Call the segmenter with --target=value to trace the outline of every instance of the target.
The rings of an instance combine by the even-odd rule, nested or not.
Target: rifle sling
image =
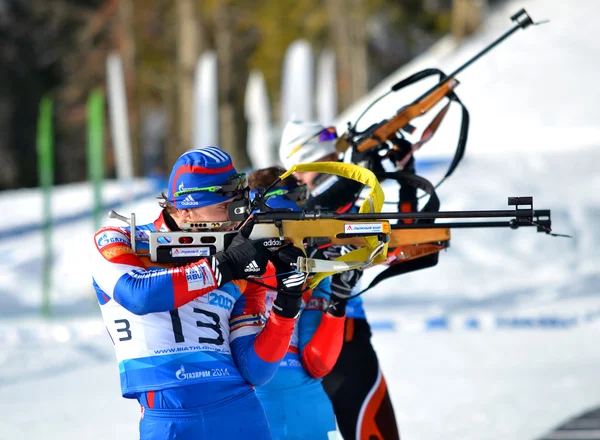
[[[390,266],[376,276],[371,282],[368,287],[352,297],[361,295],[386,279],[411,272],[435,266],[438,262],[439,256],[439,251],[425,256]]]
[[[401,185],[406,185],[416,189],[420,189],[430,196],[427,202],[420,212],[439,212],[440,204],[439,198],[432,183],[428,180],[411,172],[401,171],[390,172],[376,173],[376,175],[379,180],[390,179],[394,180]],[[419,220],[424,223],[431,222],[431,220],[423,220]],[[400,219],[397,223],[401,223]]]
[[[462,115],[461,126],[456,150],[452,161],[446,173],[439,183],[435,185],[436,188],[447,178],[452,174],[460,162],[465,152],[469,126],[470,118],[468,111],[462,102],[458,97],[455,92],[450,92],[447,96],[450,100],[458,103],[462,109]],[[416,73],[406,78],[393,86],[392,90],[397,91],[424,79],[434,75],[439,75],[440,79],[439,80],[440,82],[446,79],[446,74],[438,68],[429,68]]]
[[[429,199],[423,208],[418,212],[439,212],[440,204],[439,198],[432,183],[423,177],[417,175],[406,171],[397,171],[393,172],[377,173],[377,179],[392,179],[396,181],[401,185],[406,185],[416,189],[420,189],[429,195]],[[382,281],[389,278],[403,274],[435,266],[438,261],[439,255],[439,251],[434,253],[415,258],[408,261],[398,263],[387,268],[375,277],[366,289],[362,290],[357,296],[369,290]],[[434,222],[434,220],[428,220],[422,219],[418,221],[423,223]],[[398,220],[399,225],[402,220]]]

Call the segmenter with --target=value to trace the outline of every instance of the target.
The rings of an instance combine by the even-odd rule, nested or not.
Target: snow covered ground
[[[514,330],[479,333],[466,331],[417,333],[375,332],[374,342],[382,363],[404,439],[535,440],[570,415],[578,413],[600,403],[600,377],[597,373],[600,363],[600,351],[595,342],[599,328],[592,325],[565,330]],[[111,345],[103,331],[74,341],[32,341],[18,347],[4,346],[0,355],[0,382],[1,398],[0,439],[116,440],[136,438],[139,409],[136,402],[120,398],[118,373]],[[2,323],[2,331],[6,331],[7,323]]]

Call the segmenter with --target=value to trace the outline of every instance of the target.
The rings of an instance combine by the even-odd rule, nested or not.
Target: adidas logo
[[[248,264],[244,270],[244,272],[258,272],[260,271],[260,267],[257,264],[255,260],[252,261],[252,262]]]
[[[198,203],[199,202],[195,201],[191,195],[188,195],[181,203],[181,205],[197,205]]]

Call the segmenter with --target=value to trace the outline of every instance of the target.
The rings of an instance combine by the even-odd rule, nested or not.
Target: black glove
[[[340,317],[344,316],[348,299],[350,296],[352,291],[362,276],[363,271],[359,269],[335,273],[331,278],[331,299],[325,311],[333,316]]]
[[[302,300],[302,296],[307,275],[296,271],[296,264],[298,257],[303,257],[304,253],[299,249],[291,245],[289,245],[280,249],[272,259],[272,261],[276,269],[278,293],[273,305],[273,310],[277,315],[288,318],[292,318],[296,317],[300,311]]]
[[[263,240],[251,240],[245,237],[240,233],[234,238],[229,246],[224,251],[216,253],[212,258],[212,267],[216,277],[219,286],[236,279],[245,279],[251,276],[261,276],[266,270],[270,255],[269,251],[262,244]]]
[[[343,299],[348,299],[350,296],[352,291],[358,283],[364,272],[360,269],[354,269],[356,270],[351,270],[337,273],[332,275],[331,282],[332,297]]]

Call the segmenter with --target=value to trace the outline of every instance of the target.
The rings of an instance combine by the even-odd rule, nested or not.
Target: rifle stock
[[[298,221],[287,220],[281,221],[281,229],[274,224],[261,223],[254,226],[249,238],[253,240],[263,240],[263,246],[270,248],[278,248],[290,243],[303,250],[305,244],[322,246],[327,245],[350,245],[356,247],[366,247],[365,237],[372,237],[388,243],[389,247],[395,248],[402,246],[450,241],[450,228],[430,229],[391,229],[388,222],[355,222],[349,223],[342,220],[328,219]],[[167,255],[177,258],[173,253],[178,250],[179,258],[195,258],[212,255],[225,249],[237,232],[201,232],[175,231],[173,232],[155,232],[149,233],[150,257],[153,262],[168,261]],[[348,225],[360,225],[361,223],[375,229],[381,225],[381,233],[364,233],[348,234],[345,230]],[[194,250],[199,250],[193,255],[188,255]]]
[[[391,119],[379,124],[369,136],[359,141],[356,148],[359,152],[363,152],[375,147],[395,136],[397,132],[405,127],[414,119],[426,113],[458,86],[459,82],[454,79],[450,79],[439,84],[426,95],[408,106],[403,108]]]
[[[360,220],[347,221],[334,219],[306,219],[302,220],[282,220],[278,222],[255,224],[249,237],[253,240],[262,240],[264,248],[275,249],[290,244],[303,250],[305,245],[317,246],[333,244],[338,245],[352,245],[359,248],[367,246],[366,238],[376,238],[380,243],[416,244],[425,242],[433,237],[439,237],[441,241],[449,239],[449,235],[440,230],[421,231],[417,230],[392,230],[388,221]],[[237,232],[158,231],[149,233],[149,259],[155,263],[195,261],[199,258],[209,256],[224,250],[229,244]]]

